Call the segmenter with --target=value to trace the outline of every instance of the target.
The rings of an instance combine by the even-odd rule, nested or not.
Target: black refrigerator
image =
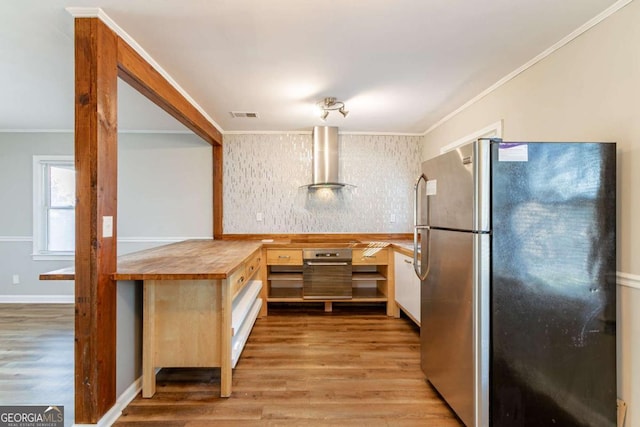
[[[506,142],[496,139],[480,139],[422,163],[422,173],[415,186],[414,264],[421,283],[421,365],[426,377],[467,426],[616,426],[616,148],[614,143],[542,143]]]

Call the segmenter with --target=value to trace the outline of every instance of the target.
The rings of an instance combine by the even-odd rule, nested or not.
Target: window
[[[66,259],[72,259],[75,251],[75,174],[73,156],[34,156],[33,161],[34,202],[33,209],[34,216],[33,235],[33,256],[35,260]]]

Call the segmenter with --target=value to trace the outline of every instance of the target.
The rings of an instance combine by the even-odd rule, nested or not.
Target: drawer
[[[385,247],[381,248],[372,248],[354,249],[352,253],[352,265],[388,265],[388,249]]]
[[[261,250],[259,250],[249,258],[245,263],[245,271],[247,279],[249,279],[260,269],[262,259]]]
[[[229,285],[231,288],[231,296],[234,297],[249,281],[245,271],[245,264],[242,264],[239,268],[234,271],[228,278]]]
[[[302,249],[267,249],[267,265],[302,265]]]

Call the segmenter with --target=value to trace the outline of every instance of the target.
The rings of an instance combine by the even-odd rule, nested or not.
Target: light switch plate
[[[102,237],[104,238],[108,238],[113,236],[113,217],[111,216],[103,216]]]

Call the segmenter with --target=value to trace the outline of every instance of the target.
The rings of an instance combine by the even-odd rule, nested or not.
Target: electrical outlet
[[[256,212],[256,221],[260,222],[263,221],[264,217],[262,212],[258,212],[257,214]]]
[[[390,218],[389,222],[391,223],[395,223],[396,221],[396,216],[395,214],[392,214],[391,213]]]
[[[102,237],[105,238],[113,237],[113,216],[103,216],[103,218]]]
[[[14,274],[12,277],[12,282],[15,286],[16,285],[20,283],[19,275],[18,274]]]

